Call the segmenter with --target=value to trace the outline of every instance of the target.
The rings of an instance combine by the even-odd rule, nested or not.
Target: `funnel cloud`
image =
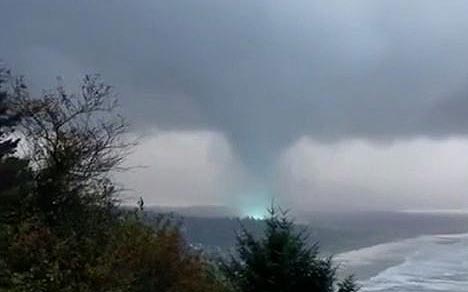
[[[6,1],[0,3],[0,10],[6,12],[0,19],[0,57],[17,72],[27,75],[34,90],[53,86],[57,75],[63,76],[71,88],[83,73],[98,72],[114,85],[135,133],[144,137],[129,162],[144,162],[146,168],[125,175],[121,178],[153,204],[177,205],[216,204],[237,206],[268,205],[271,197],[305,208],[340,208],[344,198],[353,200],[349,207],[360,209],[449,208],[468,207],[464,195],[466,187],[461,178],[468,176],[465,160],[468,155],[468,27],[467,1],[403,0],[379,1],[312,1],[301,0],[286,2],[261,0],[219,1],[214,0],[134,1]]]

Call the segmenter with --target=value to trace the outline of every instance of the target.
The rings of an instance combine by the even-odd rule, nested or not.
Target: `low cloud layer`
[[[468,208],[468,198],[465,193],[468,188],[468,139],[452,139],[436,140],[420,139],[404,140],[393,143],[375,143],[368,140],[356,139],[333,143],[325,143],[303,137],[283,152],[277,161],[274,178],[269,185],[251,179],[248,169],[242,166],[224,136],[214,132],[178,132],[154,131],[144,139],[129,160],[129,164],[138,167],[124,174],[124,179],[135,194],[142,195],[149,205],[189,206],[194,205],[222,205],[240,209],[246,215],[256,213],[273,199],[284,205],[300,211],[315,210],[332,210],[447,209]]]
[[[5,12],[0,21],[0,57],[16,71],[27,75],[35,89],[53,86],[56,75],[63,75],[66,82],[76,85],[79,75],[100,72],[118,91],[125,110],[134,126],[134,131],[149,133],[133,159],[146,160],[151,157],[147,174],[136,177],[129,175],[130,184],[147,188],[160,177],[161,193],[155,203],[178,204],[232,202],[231,198],[243,193],[257,201],[281,191],[287,196],[306,192],[298,189],[313,187],[293,179],[278,188],[275,179],[278,160],[304,143],[304,135],[330,151],[348,144],[349,151],[361,151],[354,141],[369,141],[366,151],[403,162],[401,171],[381,157],[372,163],[363,153],[356,156],[362,164],[374,163],[391,169],[395,182],[406,174],[411,183],[400,182],[405,189],[396,188],[396,182],[389,184],[395,191],[386,190],[378,176],[375,183],[363,186],[358,177],[335,182],[334,187],[345,193],[343,182],[356,189],[349,193],[363,194],[361,201],[370,207],[401,207],[417,201],[437,207],[440,200],[425,200],[422,194],[427,182],[404,170],[423,163],[408,158],[420,152],[411,147],[420,147],[429,165],[424,171],[430,173],[437,188],[446,186],[455,193],[460,193],[461,184],[449,185],[452,179],[461,175],[456,168],[437,173],[434,157],[452,149],[437,146],[468,136],[468,20],[465,14],[468,8],[467,1],[416,0],[298,1],[243,0],[230,2],[213,0],[71,1],[45,0],[7,1],[0,2],[0,10]],[[242,165],[240,173],[250,181],[223,179],[232,175],[225,173],[232,163]],[[222,151],[230,163],[209,160],[203,151]],[[337,193],[322,184],[314,192],[321,196]],[[315,172],[316,165],[307,163],[299,168],[305,173]],[[382,151],[383,144],[403,148],[394,152]],[[190,172],[194,175],[182,184],[177,184],[177,178],[187,178]],[[182,153],[189,161],[185,168],[179,158]],[[456,205],[457,198],[449,197],[447,205]],[[344,162],[334,167],[354,168]],[[428,190],[430,197],[444,197]],[[330,154],[320,150],[323,160]],[[460,161],[466,153],[458,152]]]
[[[332,144],[322,144],[307,138],[302,138],[284,153],[278,167],[277,189],[279,194],[289,194],[280,198],[286,203],[298,210],[303,208],[316,210],[339,209],[450,209],[468,208],[468,198],[466,194],[468,187],[468,139],[429,140],[425,139],[417,139],[397,142],[389,144],[377,144],[362,140],[350,140]]]
[[[147,204],[152,205],[180,206],[201,205],[226,205],[228,196],[238,193],[242,193],[238,186],[246,184],[248,180],[243,176],[243,171],[226,140],[221,134],[207,131],[172,132],[152,130],[150,134],[140,140],[132,155],[128,159],[127,164],[132,170],[121,175],[132,194],[138,194],[143,196]]]

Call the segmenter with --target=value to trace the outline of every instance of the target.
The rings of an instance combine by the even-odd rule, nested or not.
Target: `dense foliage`
[[[151,229],[142,224],[137,212],[123,212],[118,205],[119,189],[112,180],[112,172],[120,170],[120,166],[131,144],[123,139],[126,129],[126,123],[118,114],[111,87],[104,84],[98,76],[85,76],[79,94],[70,94],[61,86],[38,97],[31,97],[24,80],[13,76],[7,71],[2,71],[0,98],[0,196],[1,208],[0,291],[169,291],[227,291],[226,287],[215,268],[188,247],[175,225],[168,223]],[[20,144],[21,152],[14,155]]]
[[[282,291],[334,291],[335,271],[330,259],[319,259],[316,247],[307,247],[302,234],[296,234],[293,229],[293,223],[273,210],[268,220],[264,239],[257,240],[247,232],[240,235],[238,249],[240,255],[222,269],[198,253],[186,243],[176,223],[166,216],[159,217],[151,227],[145,224],[142,199],[135,211],[119,207],[119,188],[112,179],[113,172],[121,170],[121,164],[132,145],[124,139],[128,124],[118,114],[111,87],[102,82],[99,76],[85,76],[78,94],[70,94],[61,85],[36,97],[32,97],[23,79],[12,75],[6,70],[0,70],[0,291],[37,292],[92,291],[96,292],[153,291],[163,292]],[[337,286],[340,292],[357,291],[351,278]]]

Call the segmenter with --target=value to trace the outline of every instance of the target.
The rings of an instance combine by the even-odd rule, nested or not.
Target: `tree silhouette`
[[[11,105],[11,90],[19,89],[25,86],[20,79],[12,81],[13,79],[9,70],[0,67],[0,159],[2,159],[7,155],[12,154],[15,150],[18,143],[18,139],[15,139],[10,136],[18,122],[19,122],[20,117],[18,113],[16,113]],[[15,82],[12,84],[9,82]]]
[[[244,228],[238,236],[237,253],[225,267],[226,273],[240,292],[285,292],[289,291],[302,292],[308,291],[313,292],[332,292],[336,283],[336,267],[334,267],[330,258],[319,258],[317,245],[308,246],[307,241],[307,235],[305,231],[297,232],[293,222],[288,216],[287,213],[277,208],[272,207],[269,211],[269,216],[266,220],[267,227],[263,238],[257,239]],[[339,290],[343,291],[354,291],[352,290]]]

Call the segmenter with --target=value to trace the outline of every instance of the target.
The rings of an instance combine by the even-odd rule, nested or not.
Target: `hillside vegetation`
[[[0,72],[0,225],[0,290],[7,291],[53,292],[80,291],[166,291],[171,292],[250,291],[267,292],[282,291],[347,292],[358,290],[351,278],[338,283],[335,275],[336,269],[329,258],[319,258],[317,246],[307,245],[307,234],[296,230],[286,214],[275,208],[271,209],[264,233],[260,238],[254,238],[247,229],[242,229],[237,238],[236,252],[229,260],[219,261],[204,257],[186,243],[177,224],[167,216],[154,217],[151,226],[145,224],[144,202],[140,199],[133,211],[119,208],[120,187],[111,174],[122,170],[122,163],[134,143],[126,140],[127,124],[119,114],[112,87],[104,83],[99,76],[85,76],[77,93],[70,93],[61,86],[33,97],[23,79],[2,68]]]

